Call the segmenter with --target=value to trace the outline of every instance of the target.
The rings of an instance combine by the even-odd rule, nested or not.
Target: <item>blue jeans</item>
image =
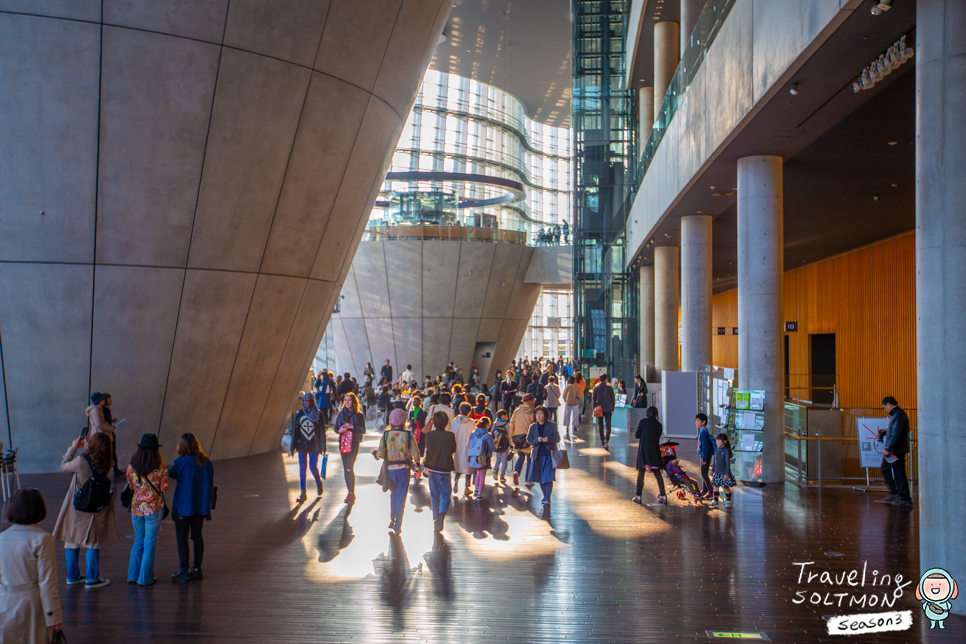
[[[68,581],[75,581],[81,579],[81,574],[79,570],[79,547],[75,544],[66,544],[65,551],[67,578]],[[96,581],[99,577],[99,549],[88,548],[86,555],[86,581],[91,582]]]
[[[389,470],[388,474],[392,485],[390,493],[390,511],[391,517],[394,521],[394,526],[397,531],[401,529],[401,525],[407,496],[411,473],[410,469],[407,467],[394,470]]]
[[[438,519],[441,514],[445,515],[450,505],[452,493],[452,481],[450,473],[444,473],[428,472],[431,499],[431,503],[434,520]]]
[[[313,475],[317,484],[320,489],[322,485],[320,473],[318,467],[318,462],[319,454],[306,454],[298,451],[298,456],[300,476],[300,484],[302,493],[306,491],[306,470],[307,466]]]
[[[154,561],[157,541],[161,526],[163,515],[163,507],[150,515],[143,517],[132,514],[132,521],[134,529],[134,541],[131,552],[127,577],[128,582],[135,582],[141,585],[148,585],[154,582]]]
[[[523,470],[524,465],[529,457],[529,454],[522,452],[517,452],[518,458],[514,470],[517,474],[521,474]]]

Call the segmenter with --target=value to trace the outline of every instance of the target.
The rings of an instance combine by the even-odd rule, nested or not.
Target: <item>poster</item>
[[[593,385],[601,376],[607,372],[606,367],[589,367],[589,379]]]
[[[753,390],[749,392],[750,398],[750,404],[749,402],[750,409],[760,411],[764,409],[765,393],[763,390]]]
[[[750,392],[746,391],[738,391],[736,394],[736,403],[735,408],[739,410],[746,410],[750,409]]]
[[[883,448],[882,442],[878,438],[881,430],[887,430],[889,418],[864,417],[857,419],[857,425],[860,453],[860,466],[867,468],[876,468],[880,467],[882,460],[881,452]]]

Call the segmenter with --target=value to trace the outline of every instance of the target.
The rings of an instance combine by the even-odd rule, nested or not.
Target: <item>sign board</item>
[[[599,377],[607,372],[606,367],[589,367],[589,378],[592,382],[592,383],[599,379]]]
[[[711,639],[747,639],[765,641],[770,641],[767,635],[763,632],[736,632],[716,631],[706,630],[706,636]]]
[[[881,466],[883,445],[879,438],[880,430],[887,430],[889,418],[870,417],[857,419],[857,425],[860,453],[860,466],[867,468],[877,468]]]
[[[746,391],[737,391],[736,394],[736,401],[735,408],[739,410],[746,410],[750,409],[750,392]]]
[[[797,321],[785,321],[785,332],[791,333],[793,332],[797,332],[798,328]]]
[[[547,317],[547,327],[554,328],[562,328],[562,317]]]
[[[627,403],[627,396],[626,394],[622,394],[618,396],[617,395],[616,403],[616,407],[625,407]]]
[[[726,328],[724,327],[717,327],[717,335],[725,335],[725,332]]]
[[[738,335],[738,327],[732,327],[732,335]]]

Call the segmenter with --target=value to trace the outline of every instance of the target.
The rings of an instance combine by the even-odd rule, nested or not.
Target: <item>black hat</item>
[[[110,393],[93,392],[90,398],[92,404],[96,405],[110,397]]]
[[[158,441],[158,437],[154,434],[143,434],[138,447],[142,448],[153,449],[157,449],[161,446]]]

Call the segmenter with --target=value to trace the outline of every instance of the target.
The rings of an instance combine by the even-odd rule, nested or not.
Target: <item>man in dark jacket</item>
[[[350,393],[354,391],[354,386],[349,372],[345,372],[342,382],[338,385],[337,392],[338,400],[340,404],[343,401],[345,394]]]
[[[500,384],[500,391],[502,398],[503,409],[507,411],[508,415],[512,414],[515,400],[515,395],[519,389],[516,381],[512,379],[510,370],[506,375],[506,379]]]
[[[441,532],[452,495],[452,485],[451,474],[454,470],[454,456],[457,448],[455,434],[446,430],[449,423],[449,418],[446,413],[439,411],[434,413],[432,418],[433,430],[425,434],[425,457],[423,461],[423,466],[428,472],[432,510],[434,519],[435,533]]]
[[[538,378],[534,376],[531,382],[527,387],[526,392],[534,396],[535,400],[534,406],[535,408],[543,404],[546,397],[546,391],[544,386],[540,382]]]
[[[637,476],[636,494],[632,501],[641,503],[645,475],[646,471],[652,471],[656,478],[659,490],[658,503],[667,504],[666,492],[663,479],[664,463],[660,449],[661,437],[663,433],[663,426],[658,420],[658,409],[652,406],[646,409],[646,417],[641,420],[636,431],[636,437],[639,441],[637,460],[638,478]]]
[[[714,455],[715,447],[715,443],[707,427],[708,419],[707,415],[703,413],[698,413],[695,417],[695,424],[698,431],[698,447],[699,457],[701,464],[701,472],[703,483],[702,494],[705,496],[710,496],[714,490],[709,472]]]
[[[604,449],[609,449],[609,440],[611,433],[611,418],[616,405],[615,395],[613,389],[610,385],[607,373],[601,375],[598,383],[594,388],[592,392],[592,405],[595,409],[600,406],[602,413],[601,417],[597,417],[599,435],[601,444]]]
[[[381,377],[386,384],[393,384],[393,369],[391,366],[390,361],[388,358],[382,368],[380,373]]]
[[[882,462],[880,467],[884,479],[890,491],[887,501],[898,506],[913,507],[905,467],[905,456],[910,452],[909,441],[910,428],[907,415],[899,406],[895,398],[890,396],[883,399],[882,404],[883,408],[889,415],[889,425],[883,439]]]

